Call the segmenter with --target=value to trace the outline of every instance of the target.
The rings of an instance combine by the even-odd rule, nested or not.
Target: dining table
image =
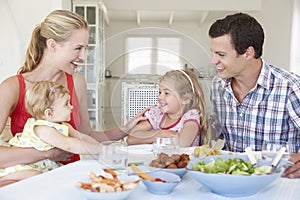
[[[84,157],[80,160],[63,166],[53,170],[0,188],[0,200],[17,200],[21,199],[36,200],[83,200],[85,199],[76,183],[81,180],[88,177],[88,171],[97,171],[103,167],[95,155],[88,157]],[[138,184],[128,197],[129,200],[135,200],[139,199],[148,200],[172,200],[187,199],[191,200],[196,199],[203,199],[224,200],[228,199],[243,200],[284,200],[295,200],[300,198],[300,179],[279,178],[274,182],[262,189],[256,194],[251,196],[231,198],[212,193],[209,188],[201,184],[194,179],[188,173],[183,176],[180,184],[174,189],[172,193],[165,195],[158,195],[148,192],[146,188],[141,181]],[[152,157],[151,145],[135,145],[129,148],[129,154],[128,163],[136,163],[143,170],[147,171],[147,166],[145,160]],[[191,153],[194,149],[188,148],[183,151]],[[129,175],[133,172],[129,166],[128,169]]]

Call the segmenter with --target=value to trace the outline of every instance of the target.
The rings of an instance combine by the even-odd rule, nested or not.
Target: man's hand
[[[289,160],[290,161],[294,163],[294,165],[292,166],[286,167],[285,171],[284,172],[282,175],[282,177],[295,178],[300,178],[300,153],[296,153],[298,154],[293,154]]]

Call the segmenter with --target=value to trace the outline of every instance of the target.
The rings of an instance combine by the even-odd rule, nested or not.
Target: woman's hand
[[[150,106],[145,108],[135,115],[135,117],[130,120],[124,127],[125,128],[122,128],[123,131],[127,133],[134,127],[135,127],[138,122],[145,120],[146,120],[148,119],[144,116],[145,112],[146,112],[152,107],[154,106]]]
[[[51,149],[47,151],[47,156],[46,154],[47,158],[48,158],[55,161],[62,161],[66,162],[70,161],[71,158],[73,154],[65,151],[58,148],[54,148],[52,149]]]
[[[282,177],[295,178],[300,178],[300,153],[296,153],[298,154],[293,154],[289,160],[290,161],[294,163],[294,165],[292,166],[286,167],[285,171],[284,172],[282,175]]]

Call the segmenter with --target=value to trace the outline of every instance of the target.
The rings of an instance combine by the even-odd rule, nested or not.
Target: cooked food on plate
[[[138,183],[139,181],[119,180],[116,173],[112,170],[108,169],[103,169],[106,173],[106,175],[105,176],[101,175],[97,175],[93,172],[90,171],[88,174],[91,180],[91,182],[78,182],[78,185],[84,190],[88,190],[92,192],[119,192],[133,189]]]
[[[190,160],[190,156],[187,154],[174,154],[170,156],[168,154],[164,153],[160,153],[157,158],[157,159],[151,161],[151,163],[149,164],[151,167],[162,168],[184,168]]]
[[[209,147],[211,146],[207,144],[205,145],[198,146],[194,148],[194,156],[197,157],[207,156],[216,155],[221,155],[221,152],[219,148],[217,147],[213,148]]]

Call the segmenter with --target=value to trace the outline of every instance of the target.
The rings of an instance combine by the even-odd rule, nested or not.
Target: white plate
[[[128,146],[128,153],[131,154],[153,154],[153,151],[152,144],[145,144],[141,145],[132,145]]]

